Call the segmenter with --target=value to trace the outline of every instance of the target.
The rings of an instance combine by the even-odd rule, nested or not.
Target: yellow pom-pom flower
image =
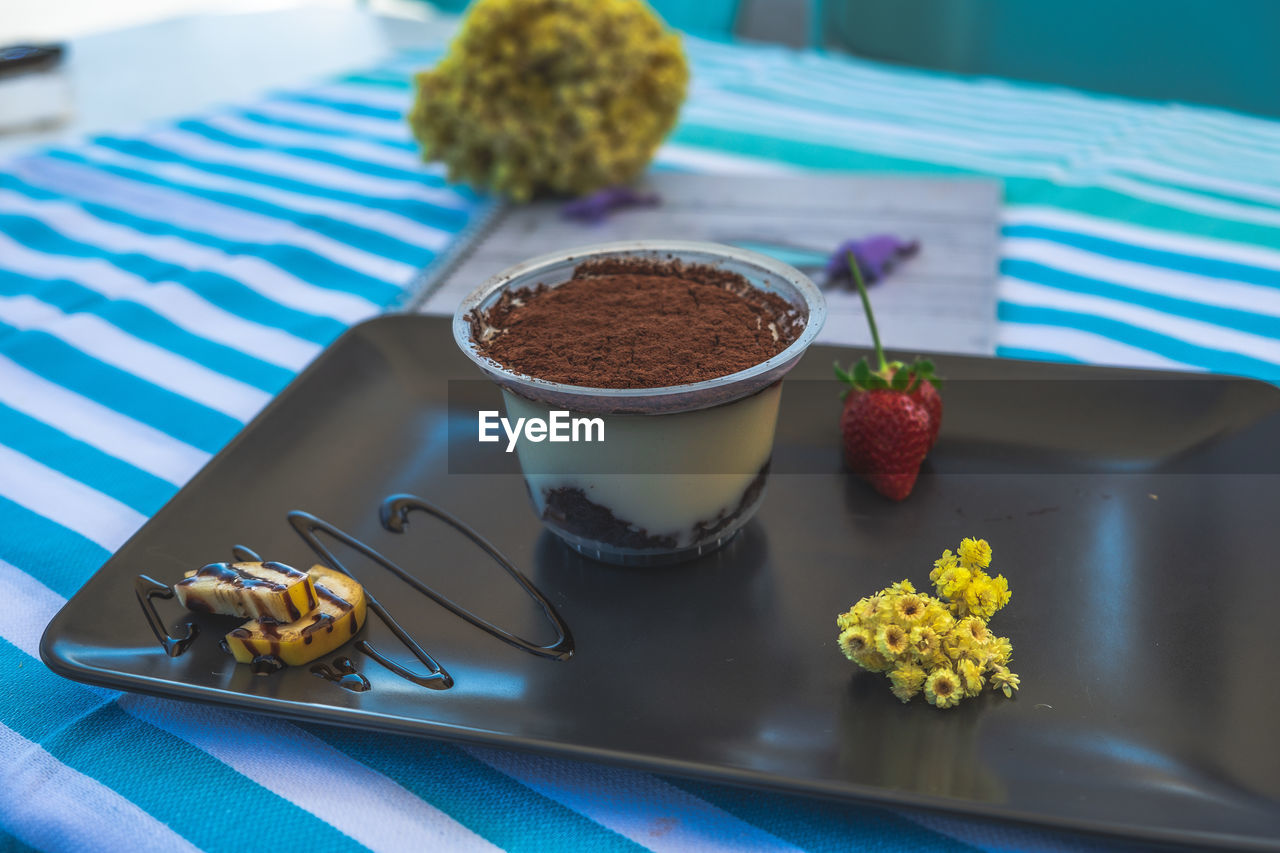
[[[916,592],[914,585],[907,579],[891,584],[891,586],[884,591],[891,595],[911,594]]]
[[[935,583],[939,596],[954,600],[962,598],[965,590],[969,587],[972,577],[972,572],[967,568],[960,566],[952,566],[942,571]]]
[[[852,609],[838,615],[836,621],[838,630],[842,632],[856,625],[860,621]]]
[[[963,694],[962,688],[958,678],[954,671],[946,667],[940,667],[933,670],[926,679],[924,688],[925,696],[928,702],[939,708],[947,708],[958,704]]]
[[[991,666],[1007,666],[1010,662],[1012,658],[1012,646],[1011,641],[1007,638],[993,636],[991,641],[988,645],[988,653]]]
[[[433,68],[416,75],[416,99],[407,118],[427,160],[443,160],[452,179],[503,193],[520,202],[541,194],[578,195],[633,180],[644,169],[675,122],[690,76],[678,35],[669,30],[642,0],[476,0],[445,57]]]
[[[972,569],[985,569],[990,566],[992,555],[991,547],[986,540],[970,538],[964,538],[958,549],[960,560],[965,567]]]
[[[976,697],[981,691],[985,683],[982,666],[970,659],[965,659],[959,662],[957,671],[965,697]]]
[[[919,666],[908,664],[897,668],[890,672],[889,677],[894,695],[905,703],[919,693],[927,677],[925,670]]]
[[[913,593],[901,596],[894,601],[894,609],[895,615],[903,624],[916,624],[924,619],[926,611],[926,605],[924,599],[918,595]]]
[[[899,581],[861,600],[837,618],[839,644],[845,655],[865,670],[887,673],[893,694],[905,703],[923,690],[927,701],[940,708],[952,707],[966,697],[977,697],[989,683],[1010,698],[1019,687],[1019,678],[1007,669],[1013,653],[1010,639],[996,636],[987,625],[990,616],[1011,599],[1008,584],[1004,576],[991,577],[985,570],[991,563],[991,548],[985,540],[964,539],[957,556],[945,550],[929,574],[940,597],[917,592],[909,580]]]
[[[877,618],[880,608],[884,601],[884,596],[883,592],[879,592],[871,596],[861,599],[854,607],[852,611],[859,621],[865,623],[869,623],[873,621]]]
[[[1014,692],[1018,690],[1020,685],[1020,677],[1013,673],[1003,666],[996,666],[993,671],[991,677],[992,686],[1002,691],[1006,697],[1012,698]]]
[[[909,644],[909,635],[904,628],[896,624],[891,623],[881,628],[876,637],[876,649],[885,659],[893,660],[907,651]]]
[[[848,659],[856,661],[858,657],[875,650],[875,641],[871,632],[863,627],[849,627],[838,636],[838,642],[842,651]]]
[[[923,664],[929,665],[934,663],[938,658],[941,652],[941,639],[937,631],[927,625],[913,628],[909,636],[910,646],[917,659]]]
[[[948,570],[958,567],[958,562],[956,557],[949,549],[945,550],[940,558],[934,562],[934,567],[929,576],[931,582],[936,583],[941,575]]]

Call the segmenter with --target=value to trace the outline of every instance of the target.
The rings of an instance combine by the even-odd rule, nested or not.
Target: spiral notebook
[[[554,251],[616,240],[662,239],[705,240],[762,251],[798,267],[823,286],[826,257],[844,240],[885,233],[920,242],[920,251],[869,291],[883,341],[888,348],[917,352],[994,353],[1001,185],[996,181],[960,178],[881,177],[823,174],[784,176],[695,175],[661,171],[648,176],[644,185],[661,197],[660,205],[619,210],[600,224],[586,224],[562,217],[562,201],[500,206],[470,234],[459,240],[455,250],[421,273],[408,308],[432,314],[452,314],[460,300],[487,279],[519,261]],[[857,292],[839,288],[825,288],[830,313],[819,342],[867,346],[871,339]]]

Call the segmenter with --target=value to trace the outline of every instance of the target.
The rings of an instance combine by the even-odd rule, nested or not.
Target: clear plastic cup
[[[571,418],[600,419],[604,441],[540,442],[518,441],[516,450],[535,511],[547,528],[583,555],[614,564],[659,565],[695,558],[721,547],[749,521],[763,501],[781,393],[781,380],[813,342],[826,319],[825,300],[816,286],[798,270],[761,254],[717,244],[676,241],[638,241],[595,245],[538,257],[515,266],[488,280],[459,304],[453,320],[453,335],[462,351],[502,388],[507,418],[550,418],[553,411],[569,412]],[[777,355],[750,368],[710,380],[667,387],[631,389],[599,388],[561,384],[514,372],[482,355],[473,339],[469,315],[490,308],[505,290],[566,283],[581,262],[629,258],[712,266],[740,275],[757,288],[777,294],[795,308],[805,324],[797,339]]]

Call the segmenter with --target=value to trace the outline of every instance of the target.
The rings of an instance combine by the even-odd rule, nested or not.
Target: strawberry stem
[[[888,368],[864,281],[854,254],[851,250],[847,253],[853,279],[861,299],[870,328],[878,363],[878,372],[882,374],[887,372]]]

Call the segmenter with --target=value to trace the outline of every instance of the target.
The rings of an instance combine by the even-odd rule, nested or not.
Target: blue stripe
[[[390,778],[504,850],[536,852],[571,848],[630,853],[644,848],[535,792],[450,745],[432,741],[304,724],[304,728],[341,751]]]
[[[222,344],[214,342],[183,329],[149,308],[127,300],[110,300],[95,292],[67,280],[38,280],[7,272],[0,280],[0,295],[27,294],[66,313],[85,313],[100,317],[128,334],[167,350],[224,375],[270,393],[280,391],[293,377],[293,372]]]
[[[14,361],[46,379],[207,452],[214,453],[242,428],[239,421],[93,358],[45,332],[37,331],[19,332],[0,323],[0,350]]]
[[[412,80],[410,76],[397,73],[380,72],[374,71],[351,74],[338,78],[338,82],[349,83],[360,85],[367,85],[396,90],[408,90],[411,86]]]
[[[351,128],[340,129],[318,125],[314,125],[273,116],[250,108],[235,111],[236,116],[265,125],[327,136],[357,140],[396,149],[412,151],[418,147],[408,136],[403,140],[394,140],[380,135],[367,133]]]
[[[307,214],[226,192],[204,190],[157,178],[137,170],[101,164],[69,151],[51,150],[47,156],[90,167],[96,170],[222,204],[231,209],[249,211],[283,222],[305,223],[306,229],[331,238],[354,248],[361,248],[362,235],[370,232],[312,214]],[[231,243],[227,240],[226,245],[235,246],[238,254],[260,255],[269,251],[274,264],[312,282],[322,282],[326,287],[362,296],[378,304],[388,304],[392,297],[389,293],[399,294],[398,287],[342,265],[302,248],[283,244]],[[423,250],[423,257],[430,260],[430,253]]]
[[[0,558],[13,565],[23,567],[43,584],[64,598],[72,596],[109,557],[110,552],[77,533],[0,495],[0,530],[5,531],[0,543]],[[6,703],[0,702],[0,714]]]
[[[103,493],[148,516],[153,514],[177,491],[173,485],[5,405],[0,404],[0,443]]]
[[[350,101],[342,101],[329,97],[300,93],[287,93],[279,96],[278,100],[290,101],[323,107],[358,116],[393,121],[400,121],[404,119],[404,112]]]
[[[1123,322],[1074,311],[1021,305],[1002,301],[998,308],[998,318],[1004,322],[1058,326],[1092,332],[1166,357],[1170,359],[1216,372],[1263,379],[1269,381],[1280,381],[1280,364],[1230,352],[1200,346]]]
[[[227,190],[208,189],[180,181],[158,178],[135,168],[104,164],[59,150],[50,152],[51,156],[91,165],[95,168],[135,180],[169,188],[245,211],[256,213],[282,222],[293,223],[362,251],[410,264],[425,264],[433,256],[429,250],[408,244],[370,229],[322,214],[294,209]],[[242,168],[190,160],[148,143],[99,137],[93,141],[98,145],[149,161],[179,163],[213,175],[219,174],[249,183],[273,187],[306,195],[326,197],[374,209],[386,209],[400,204],[412,208],[413,202],[392,202],[323,188]],[[362,288],[346,288],[379,304],[385,304],[400,290],[396,285],[362,274],[343,266],[349,275],[364,279]]]
[[[1280,317],[1266,315],[1165,295],[1066,272],[1031,261],[1019,260],[1004,260],[1001,264],[1002,273],[1013,278],[1045,285],[1069,292],[1093,295],[1132,305],[1143,306],[1169,314],[1210,323],[1223,327],[1224,337],[1233,329],[1266,337],[1280,338]]]
[[[1006,346],[998,346],[996,353],[997,357],[1015,359],[1073,364],[1086,364],[1086,362],[1065,354],[1030,348]]]
[[[36,741],[61,762],[113,789],[204,850],[242,851],[262,848],[265,838],[277,839],[280,846],[289,847],[287,839],[305,839],[305,846],[319,850],[365,850],[344,834],[182,740],[126,714],[114,701],[54,675],[16,647],[0,638],[0,666],[6,674],[6,693],[26,700],[0,704],[0,721],[29,740]],[[28,710],[34,703],[44,711],[35,715]]]
[[[913,823],[886,809],[873,806],[838,804],[816,799],[724,787],[688,780],[668,778],[669,783],[739,818],[805,850],[849,850],[889,848],[919,851],[965,851],[978,849]]]
[[[1216,278],[1232,280],[1274,288],[1280,288],[1280,271],[1252,266],[1241,263],[1144,247],[1109,239],[1046,227],[1029,225],[1010,225],[1003,229],[1004,236],[1043,239],[1071,246],[1097,254],[1128,261]]]
[[[147,160],[176,163],[196,167],[201,171],[308,196],[335,200],[360,207],[394,213],[420,225],[447,232],[456,232],[465,226],[469,213],[465,207],[454,209],[437,206],[423,200],[383,198],[279,176],[247,167],[233,166],[206,160],[196,160],[149,142],[102,137],[93,139],[98,145]],[[367,228],[316,214],[258,201],[246,196],[236,197],[268,206],[263,211],[278,218],[323,219],[341,226],[334,234],[344,233],[343,228],[353,229],[359,235],[352,244],[384,256],[413,263],[427,250]],[[442,183],[438,177],[417,172],[401,174],[398,178],[409,184],[428,186]],[[237,148],[266,150],[259,144],[241,140]],[[272,211],[289,213],[286,218]],[[368,173],[367,165],[358,172]]]
[[[5,815],[0,814],[0,851],[5,851],[5,853],[40,853],[37,849],[28,845],[2,827],[10,825]]]
[[[449,185],[444,178],[421,169],[411,170],[355,159],[318,148],[271,145],[196,121],[186,121],[178,124],[179,128],[223,144],[248,149],[278,152],[372,176],[417,183],[430,187],[441,188]],[[459,230],[464,226],[468,211],[464,209],[454,210],[428,205],[429,210],[439,213],[450,213],[449,217],[437,216],[438,221],[430,222],[435,228]],[[475,192],[462,184],[448,187],[458,195],[460,201],[479,198]]]
[[[338,336],[346,326],[338,321],[285,306],[234,280],[215,272],[196,270],[136,253],[115,253],[66,237],[59,253],[83,257],[99,257],[118,268],[153,283],[175,281],[219,307],[248,320],[283,329],[300,338],[324,345]],[[262,250],[261,246],[251,246],[252,252],[239,252],[245,245],[182,229],[170,223],[139,217],[121,210],[93,203],[66,202],[77,205],[88,214],[105,222],[151,236],[173,237],[201,248],[217,250],[231,256],[238,254],[247,256]],[[0,186],[38,200],[66,200],[60,196],[0,173]],[[272,260],[263,264],[286,272]]]

